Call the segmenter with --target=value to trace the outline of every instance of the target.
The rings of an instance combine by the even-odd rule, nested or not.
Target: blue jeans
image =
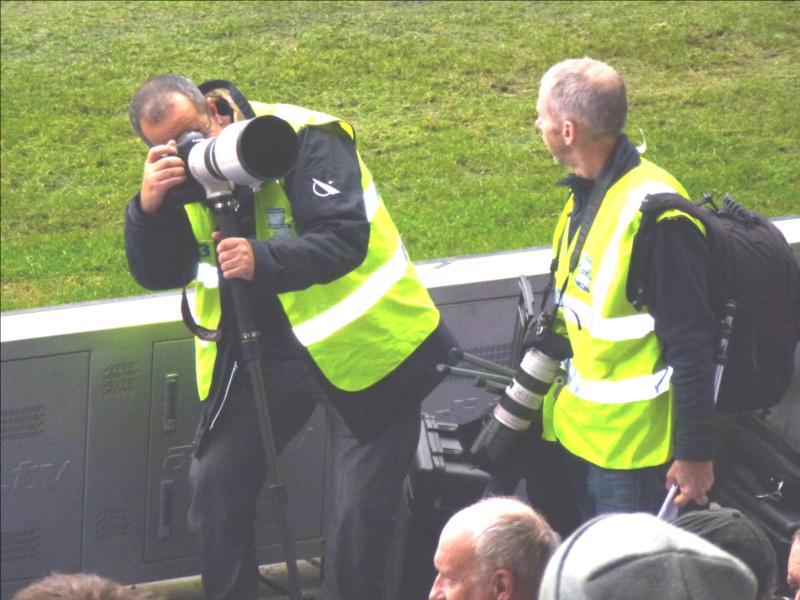
[[[666,496],[665,477],[668,465],[628,470],[618,470],[601,468],[569,453],[568,467],[581,517],[583,522],[600,514],[613,513],[647,512],[653,514],[657,513]]]

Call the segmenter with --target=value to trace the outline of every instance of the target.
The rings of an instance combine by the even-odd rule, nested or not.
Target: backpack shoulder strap
[[[643,219],[651,217],[657,221],[666,211],[673,210],[678,210],[702,221],[706,221],[703,213],[704,209],[696,203],[691,201],[676,193],[672,192],[661,192],[663,193],[648,194],[642,202],[640,209],[643,215]]]
[[[557,244],[550,266],[550,273],[543,297],[537,329],[540,335],[552,326],[556,312],[566,289],[570,275],[577,265],[585,242],[603,200],[610,186],[613,174],[612,169],[613,164],[610,160],[604,167],[593,186],[586,204],[582,211],[578,227],[577,239],[570,259],[566,277],[561,287],[558,300],[554,301],[551,308],[547,310],[546,305],[555,288],[555,276],[559,262],[559,252],[566,234],[569,245],[569,234],[565,233],[569,230],[569,223],[565,223]]]
[[[649,275],[656,236],[656,225],[667,212],[673,210],[678,210],[699,220],[706,226],[707,216],[703,213],[706,209],[676,193],[669,192],[647,195],[641,204],[640,209],[642,216],[641,223],[634,239],[631,258],[626,287],[626,295],[628,300],[637,310],[641,310],[644,305],[648,304],[647,293],[649,282]]]

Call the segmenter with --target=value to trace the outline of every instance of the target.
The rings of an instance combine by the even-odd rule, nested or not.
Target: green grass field
[[[123,246],[124,206],[139,184],[145,149],[130,130],[125,109],[135,87],[150,75],[173,70],[199,80],[230,78],[252,99],[299,104],[341,116],[356,126],[362,153],[415,260],[547,244],[565,194],[552,183],[567,172],[554,165],[533,127],[538,79],[552,63],[585,54],[616,66],[626,78],[630,97],[629,134],[638,143],[642,129],[649,145],[647,156],[680,178],[692,194],[730,191],[744,203],[770,216],[800,213],[800,3],[794,2],[57,2],[2,2],[2,311],[146,293],[129,276]]]

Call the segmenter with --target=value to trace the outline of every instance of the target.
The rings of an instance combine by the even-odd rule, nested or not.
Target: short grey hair
[[[508,569],[520,584],[536,592],[539,588],[547,562],[558,546],[560,538],[552,529],[543,516],[523,502],[513,497],[495,497],[482,500],[464,510],[464,517],[473,523],[473,531],[475,542],[475,557],[483,576],[488,577],[498,569]]]
[[[626,123],[628,106],[626,88],[622,77],[608,64],[588,58],[565,60],[551,67],[542,78],[540,92],[551,114],[563,120],[574,120],[585,127],[591,138],[596,139],[609,137],[616,138],[622,133]]]
[[[196,85],[188,77],[170,73],[152,77],[139,87],[131,99],[128,112],[132,127],[142,140],[149,144],[151,143],[142,132],[141,125],[142,120],[152,123],[159,123],[164,117],[172,105],[172,96],[177,93],[186,96],[201,114],[207,114],[209,111],[205,97]]]
[[[115,581],[93,573],[63,573],[56,572],[37,580],[18,592],[13,596],[13,600],[155,600],[155,596],[147,592],[131,589]]]

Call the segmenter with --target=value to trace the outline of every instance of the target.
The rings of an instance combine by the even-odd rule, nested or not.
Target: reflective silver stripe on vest
[[[654,322],[652,317],[649,313],[645,313],[613,318],[604,318],[594,314],[589,305],[565,293],[562,304],[564,320],[579,324],[581,328],[586,328],[591,336],[596,339],[611,341],[619,341],[635,339],[640,339],[654,331]]]
[[[673,368],[669,367],[655,373],[623,380],[612,381],[608,380],[587,380],[582,378],[571,363],[568,372],[568,380],[566,386],[570,392],[580,399],[601,404],[620,404],[653,399],[668,390]]]
[[[602,307],[605,306],[608,293],[618,269],[623,268],[627,270],[628,265],[619,265],[619,255],[621,247],[621,241],[633,220],[638,213],[642,202],[648,194],[667,192],[676,193],[675,189],[665,183],[650,181],[635,188],[629,192],[624,206],[617,220],[617,224],[607,246],[606,252],[600,261],[598,272],[592,284],[593,311],[597,314],[601,314]]]
[[[363,199],[366,213],[367,221],[371,222],[380,205],[380,198],[374,183],[370,183],[370,184],[363,194]]]
[[[212,289],[217,288],[219,284],[218,273],[216,266],[201,261],[198,265],[196,279],[199,282],[206,288]]]
[[[307,347],[325,339],[350,323],[365,313],[386,294],[391,287],[404,276],[408,261],[402,242],[398,242],[398,246],[391,258],[377,270],[373,272],[359,288],[341,301],[318,315],[294,327],[293,331],[300,342]]]

